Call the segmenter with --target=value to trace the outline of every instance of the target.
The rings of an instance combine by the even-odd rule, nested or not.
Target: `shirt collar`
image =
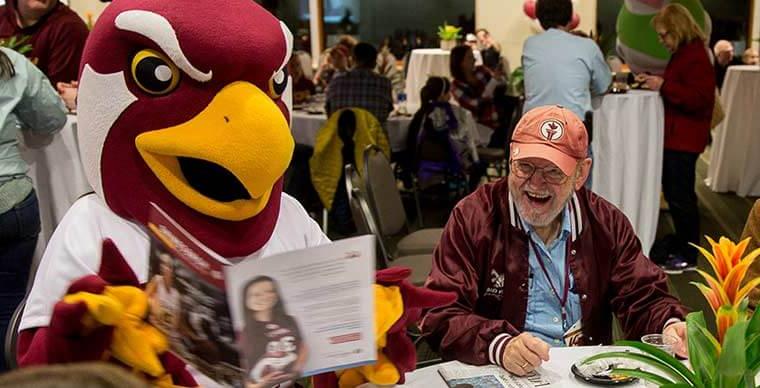
[[[572,227],[570,217],[570,202],[563,208],[562,214],[562,224],[561,229],[557,238],[557,241],[565,241],[572,232]],[[526,227],[526,231],[531,239],[536,233],[535,229],[532,225],[528,224],[523,221],[523,223]]]

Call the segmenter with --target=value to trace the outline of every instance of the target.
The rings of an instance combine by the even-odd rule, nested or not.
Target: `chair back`
[[[17,307],[10,320],[7,327],[6,333],[4,333],[4,354],[6,365],[9,371],[18,367],[17,360],[17,346],[18,330],[25,305],[25,298]]]
[[[368,146],[364,152],[364,172],[363,177],[366,184],[368,199],[382,236],[392,236],[405,231],[407,224],[406,214],[397,185],[394,172],[388,160],[380,148],[373,146]]]
[[[371,234],[375,236],[378,246],[379,255],[377,263],[378,268],[386,268],[389,258],[388,251],[379,233],[378,228],[366,199],[363,190],[359,188],[362,186],[361,179],[352,165],[345,165],[345,182],[348,195],[349,204],[354,222],[360,235]]]
[[[362,172],[363,154],[364,148],[368,145],[377,145],[390,155],[390,148],[385,134],[377,119],[365,110],[357,108],[348,108],[337,111],[331,115],[317,134],[314,147],[314,152],[309,161],[310,173],[312,183],[325,209],[332,209],[333,201],[345,164],[353,164],[357,166],[357,171]]]

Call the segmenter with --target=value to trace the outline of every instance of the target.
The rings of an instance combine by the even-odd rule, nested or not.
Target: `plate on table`
[[[638,380],[636,378],[630,377],[615,376],[611,374],[612,370],[617,367],[631,367],[624,363],[614,359],[610,360],[598,360],[587,365],[583,365],[582,361],[572,365],[571,372],[578,378],[590,384],[610,386],[615,385],[628,385]]]

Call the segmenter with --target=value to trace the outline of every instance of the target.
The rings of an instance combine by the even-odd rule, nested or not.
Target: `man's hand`
[[[669,325],[665,327],[663,331],[663,335],[668,335],[673,337],[677,339],[677,341],[673,346],[673,350],[675,354],[679,357],[684,358],[688,358],[687,335],[687,327],[685,322],[677,322]]]
[[[504,353],[502,363],[507,371],[518,376],[524,376],[538,368],[543,362],[549,360],[549,352],[550,346],[540,339],[528,333],[523,333],[509,341]]]

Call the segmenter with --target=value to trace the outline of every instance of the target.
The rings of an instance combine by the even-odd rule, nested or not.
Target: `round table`
[[[293,136],[296,143],[313,147],[316,139],[317,133],[327,120],[327,117],[325,113],[312,114],[305,111],[293,111],[292,117],[291,130]],[[390,116],[384,125],[388,134],[390,146],[393,152],[403,151],[406,147],[406,139],[408,131],[408,127],[411,120],[411,116]]]
[[[427,81],[430,76],[441,76],[451,78],[449,63],[450,51],[438,49],[414,49],[410,55],[406,78],[406,85],[405,92],[407,96],[407,108],[409,112],[415,112],[420,106],[420,91]]]
[[[620,347],[592,346],[590,347],[550,348],[550,361],[544,363],[537,371],[544,381],[540,383],[533,383],[527,378],[521,378],[513,377],[505,371],[500,371],[493,366],[479,367],[471,366],[455,361],[430,366],[405,374],[405,384],[399,387],[428,388],[449,388],[438,371],[442,368],[469,368],[482,369],[484,375],[489,371],[495,371],[503,378],[511,380],[512,385],[507,384],[508,387],[560,387],[564,388],[585,387],[591,386],[576,379],[570,370],[573,364],[595,354],[610,351],[622,350]],[[646,387],[645,383],[640,380],[632,384],[625,387]]]
[[[52,136],[52,142],[42,149],[21,148],[22,156],[29,166],[28,175],[32,178],[38,198],[40,210],[41,230],[39,235],[35,259],[40,259],[46,245],[56,227],[70,207],[80,196],[92,191],[86,178],[82,165],[77,139],[77,119],[75,115],[68,115],[66,125],[59,132]]]
[[[714,192],[735,192],[740,196],[760,196],[760,136],[760,109],[756,106],[760,98],[760,66],[729,66],[722,90],[721,102],[725,112],[725,118],[715,131],[706,183]]]
[[[641,242],[644,253],[648,254],[656,234],[659,213],[664,137],[664,107],[659,93],[650,91],[634,91],[623,94],[608,94],[594,99],[593,141],[592,190],[619,208],[628,218]]]

